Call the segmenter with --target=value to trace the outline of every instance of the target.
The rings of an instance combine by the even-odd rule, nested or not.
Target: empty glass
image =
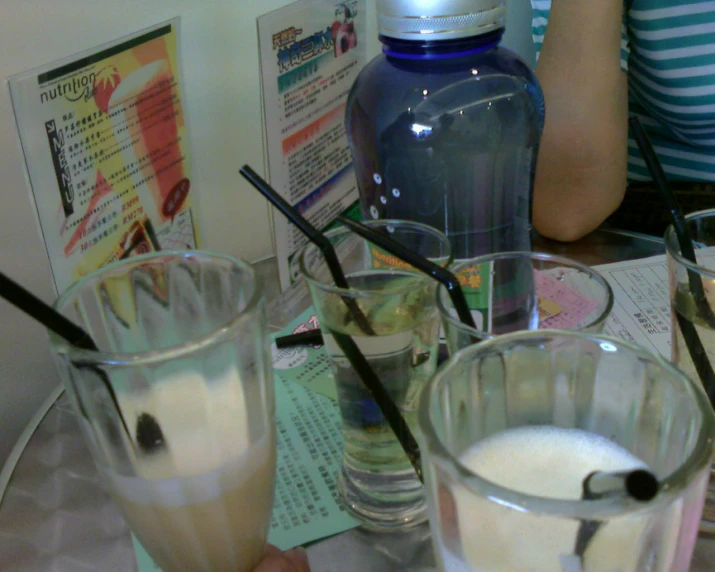
[[[594,269],[567,258],[547,254],[527,252],[502,252],[482,256],[462,262],[451,269],[458,279],[475,321],[476,329],[466,325],[460,321],[446,288],[440,285],[437,290],[437,303],[442,321],[447,345],[450,354],[476,342],[495,335],[515,331],[542,328],[572,329],[597,333],[602,331],[613,305],[613,293],[607,281]]]

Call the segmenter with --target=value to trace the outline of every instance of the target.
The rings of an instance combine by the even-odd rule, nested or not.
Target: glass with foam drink
[[[576,330],[600,333],[613,308],[613,294],[610,286],[603,276],[593,269],[568,258],[548,254],[518,251],[494,253],[462,261],[451,269],[459,282],[477,328],[466,325],[460,320],[446,287],[441,285],[437,288],[437,303],[441,317],[448,349],[451,354],[467,346],[496,335],[516,331],[543,328]]]
[[[263,556],[272,508],[276,455],[272,372],[262,287],[252,268],[244,262],[218,254],[192,251],[148,254],[112,264],[86,276],[60,296],[54,307],[89,333],[100,351],[80,350],[51,334],[52,353],[80,420],[80,424],[99,472],[137,538],[162,570],[250,572]]]
[[[583,332],[545,329],[504,334],[459,351],[444,364],[423,391],[419,411],[420,440],[434,546],[440,570],[454,572],[482,571],[595,572],[683,571],[689,569],[708,480],[713,450],[714,414],[701,388],[668,361],[639,347],[608,336]],[[627,494],[624,484],[587,495],[592,473],[625,475],[644,470],[651,472],[660,484],[653,499],[640,501],[636,493]]]
[[[336,287],[324,257],[318,248],[309,243],[300,253],[299,265],[310,291],[334,374],[341,414],[344,443],[343,460],[338,479],[340,497],[347,510],[367,526],[378,529],[405,528],[424,522],[427,517],[423,487],[399,442],[372,396],[336,341],[336,336],[350,336],[373,369],[413,432],[418,400],[421,390],[436,369],[440,326],[434,296],[436,281],[345,228],[339,228],[325,234],[333,246],[350,288]],[[413,251],[445,267],[451,260],[449,241],[444,234],[423,224],[404,221],[381,220],[366,223],[374,230],[384,234]]]

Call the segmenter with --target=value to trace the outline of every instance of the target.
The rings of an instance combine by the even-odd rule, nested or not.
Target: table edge
[[[65,390],[64,386],[60,383],[54,388],[32,417],[21,433],[6,460],[0,472],[0,508],[1,510],[4,495],[20,459],[27,445],[44,418]]]

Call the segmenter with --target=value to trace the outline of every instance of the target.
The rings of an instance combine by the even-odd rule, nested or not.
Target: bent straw
[[[637,116],[631,116],[629,122],[634,138],[656,186],[667,205],[671,216],[671,221],[675,230],[682,256],[697,265],[693,243],[681,208],[668,182],[662,167],[644,130]],[[679,326],[683,334],[689,354],[711,403],[715,408],[715,373],[694,324],[687,320],[676,311],[674,311]],[[688,268],[689,283],[693,298],[700,315],[711,327],[715,326],[715,316],[707,300],[700,277],[693,271]]]
[[[682,254],[687,260],[697,264],[694,246],[683,212],[667,180],[666,176],[650,142],[637,116],[634,115],[628,120],[634,137],[655,184],[667,206]],[[702,317],[711,325],[715,325],[715,316],[707,301],[701,280],[694,272],[689,271],[689,280],[694,299],[702,313]]]
[[[408,459],[411,463],[420,481],[423,482],[420,450],[415,438],[399,410],[355,342],[349,335],[331,332],[336,342],[370,393],[396,436]],[[334,274],[333,278],[339,287],[349,289],[338,260],[331,243],[292,207],[265,181],[248,166],[244,165],[239,172],[243,176],[307,236],[319,248],[325,247],[326,261]],[[344,286],[340,286],[336,277],[342,276]]]
[[[350,289],[339,262],[333,246],[327,238],[314,227],[303,217],[282,197],[248,165],[244,165],[239,172],[245,178],[287,218],[296,225],[301,232],[322,252],[331,275],[337,287],[347,290]],[[358,305],[352,298],[342,297],[343,301],[348,307],[357,324],[366,335],[375,335],[374,330]]]
[[[0,271],[0,296],[18,308],[72,345],[79,348],[98,352],[97,346],[89,335],[85,331],[20,285]],[[124,429],[129,437],[129,441],[133,444],[131,433],[123,415],[113,388],[104,371],[93,366],[74,364],[80,367],[86,367],[95,372],[104,384],[117,411]],[[83,416],[88,417],[83,407],[80,400],[78,400]]]
[[[387,236],[376,231],[368,226],[343,216],[338,216],[337,220],[357,234],[370,241],[420,270],[426,273],[445,286],[461,321],[470,328],[477,329],[457,277],[450,271],[418,254]]]
[[[582,499],[587,500],[596,500],[607,497],[623,495],[624,491],[630,497],[640,502],[647,502],[653,499],[658,493],[660,484],[655,476],[651,471],[644,469],[634,469],[627,471],[608,472],[602,471],[595,471],[586,476],[582,484]]]

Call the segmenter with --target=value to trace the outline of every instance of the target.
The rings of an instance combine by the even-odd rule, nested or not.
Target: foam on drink
[[[580,570],[612,572],[637,571],[640,564],[641,539],[649,523],[647,515],[630,515],[610,519],[601,526],[586,550],[583,562],[574,553],[575,542],[579,527],[579,520],[520,511],[504,502],[479,497],[456,486],[451,492],[457,516],[462,556],[455,554],[455,547],[442,546],[441,552],[447,571],[557,571]],[[592,471],[622,471],[646,467],[645,463],[620,446],[601,436],[578,429],[559,428],[552,426],[525,426],[500,432],[481,441],[466,451],[459,459],[463,465],[482,477],[505,488],[527,495],[564,500],[581,499],[583,479]],[[666,543],[659,549],[663,558],[653,570],[667,570],[668,552],[673,546]],[[665,523],[678,512],[678,506],[666,510]]]
[[[105,470],[106,477],[111,480],[114,497],[142,544],[165,570],[223,570],[239,572],[252,570],[262,555],[272,506],[275,464],[275,446],[271,428],[252,444],[243,387],[233,371],[207,381],[199,372],[187,372],[159,381],[140,393],[124,393],[117,396],[127,419],[131,424],[143,412],[155,417],[162,429],[166,446],[154,452],[135,456],[131,460],[136,476],[126,476]]]

